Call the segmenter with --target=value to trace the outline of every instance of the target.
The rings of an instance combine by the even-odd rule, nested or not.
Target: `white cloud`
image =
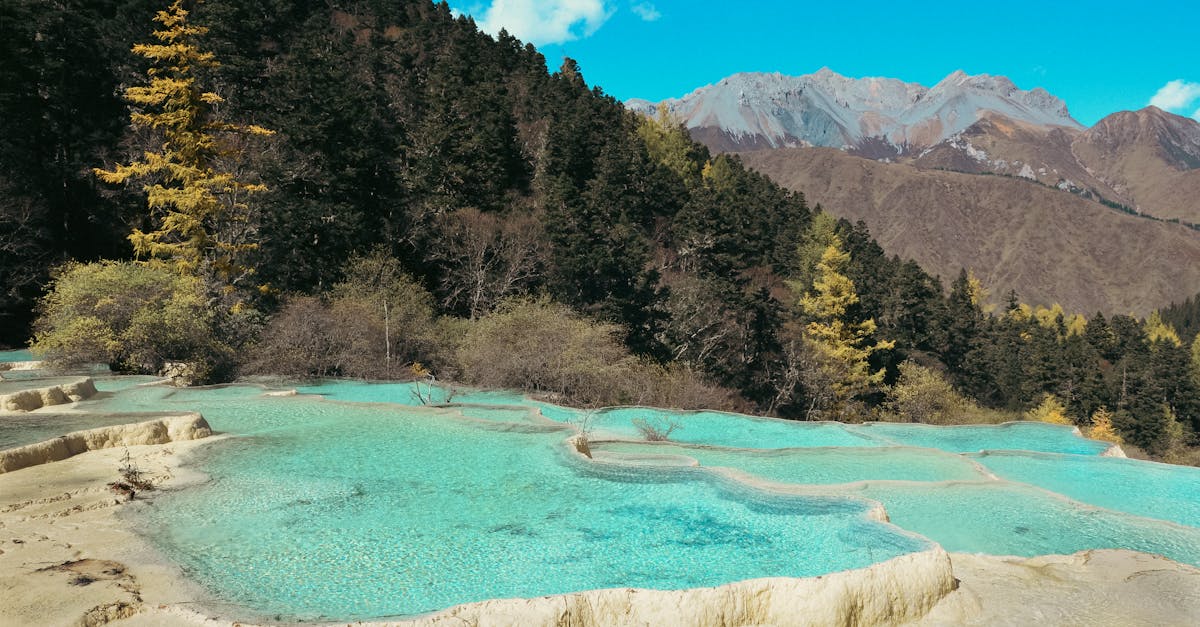
[[[602,26],[613,13],[604,0],[494,0],[482,14],[476,13],[476,21],[479,28],[494,35],[504,28],[510,34],[524,41],[537,45],[561,43],[589,36]]]
[[[1198,109],[1193,113],[1192,117],[1198,121],[1200,121],[1200,109]]]
[[[656,21],[661,18],[661,14],[653,4],[649,2],[636,2],[631,6],[631,10],[644,21],[651,22]]]
[[[1164,110],[1175,112],[1188,107],[1195,102],[1200,99],[1200,83],[1194,83],[1182,80],[1174,80],[1167,83],[1150,99],[1149,104]]]

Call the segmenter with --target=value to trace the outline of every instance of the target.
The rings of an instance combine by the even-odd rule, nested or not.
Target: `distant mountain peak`
[[[1152,105],[1136,111],[1122,111],[1111,114],[1102,119],[1084,133],[1084,140],[1103,148],[1108,152],[1126,152],[1138,146],[1149,147],[1158,152],[1160,156],[1178,170],[1191,170],[1200,168],[1200,121],[1167,112]]]
[[[1022,91],[1004,76],[970,75],[958,69],[930,88],[887,77],[848,78],[825,66],[813,74],[799,76],[759,73],[739,73],[698,89],[680,99],[665,100],[669,110],[681,118],[694,135],[720,150],[813,145],[849,149],[869,149],[895,155],[934,144],[964,130],[990,110],[1015,120],[1045,126],[1081,127],[1069,114],[1064,103],[1041,88]],[[649,113],[658,105],[636,98],[625,103],[632,109]]]

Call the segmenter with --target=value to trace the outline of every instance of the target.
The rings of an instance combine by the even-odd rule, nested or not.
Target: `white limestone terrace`
[[[848,78],[825,68],[813,74],[792,77],[776,73],[739,73],[677,99],[665,100],[668,110],[692,130],[703,129],[726,136],[733,148],[815,146],[849,149],[874,141],[889,144],[899,153],[940,142],[969,127],[988,111],[1041,126],[1084,127],[1071,117],[1064,102],[1041,88],[1023,91],[1005,77],[955,71],[931,88],[888,77]],[[656,111],[658,104],[633,98],[624,104],[632,110],[649,114]]]

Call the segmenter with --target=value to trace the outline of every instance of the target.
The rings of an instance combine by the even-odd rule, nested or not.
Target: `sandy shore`
[[[511,599],[464,605],[412,622],[387,624],[457,625],[588,625],[704,624],[859,624],[880,603],[889,619],[874,622],[925,625],[1200,625],[1200,570],[1158,557],[1120,549],[1026,559],[951,554],[952,578],[939,572],[938,552],[898,562],[806,580],[754,580],[711,589],[669,592],[621,590],[597,591],[537,599]],[[105,484],[116,479],[123,447],[83,453],[65,460],[0,474],[0,625],[234,625],[231,613],[222,609],[176,567],[168,563],[118,515],[123,509],[140,506],[114,494]],[[184,468],[187,455],[211,439],[127,448],[137,464],[165,489],[182,489],[202,478]],[[914,569],[928,580],[914,583],[905,569]],[[925,589],[924,598],[906,598],[907,590]]]

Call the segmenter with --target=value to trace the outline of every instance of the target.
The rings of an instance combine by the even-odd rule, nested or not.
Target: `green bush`
[[[186,362],[193,368],[197,380],[206,381],[229,376],[233,350],[219,341],[213,327],[214,320],[199,280],[176,274],[164,265],[105,261],[85,264],[72,262],[55,269],[50,291],[41,301],[32,350],[56,367],[74,367],[90,363],[106,363],[119,372],[158,373],[167,362]]]
[[[997,423],[1016,419],[1016,416],[982,408],[960,394],[939,374],[912,361],[906,361],[899,365],[900,378],[887,392],[887,401],[879,417],[885,421],[912,422],[941,425],[962,424]]]
[[[565,400],[587,406],[619,404],[628,401],[621,392],[629,387],[625,383],[640,365],[621,343],[622,331],[615,325],[593,322],[576,314],[566,307],[543,299],[516,299],[502,302],[495,312],[472,323],[457,354],[464,381],[476,385],[524,390],[559,395]]]

